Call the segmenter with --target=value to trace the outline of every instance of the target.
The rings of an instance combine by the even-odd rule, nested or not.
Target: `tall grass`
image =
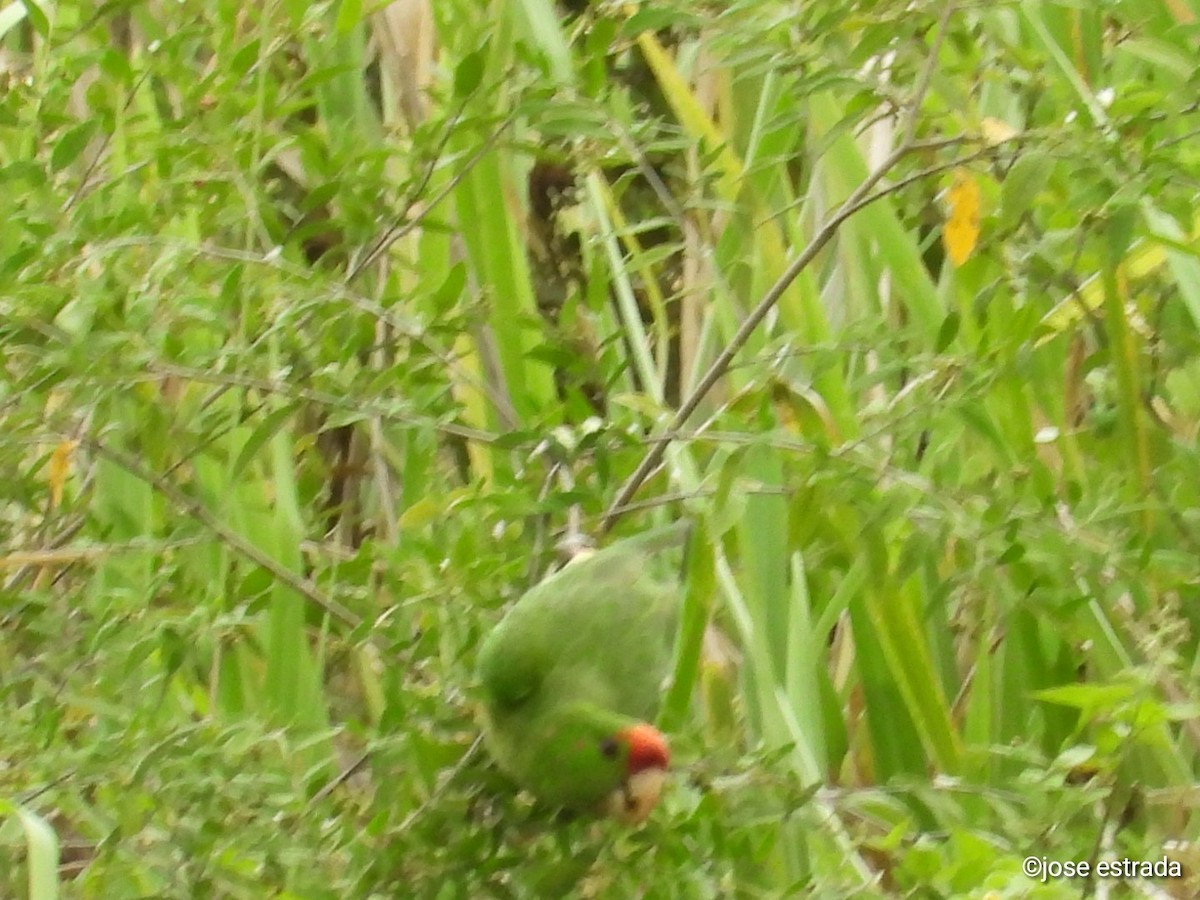
[[[0,651],[6,712],[0,782],[0,891],[18,896],[753,896],[1077,896],[1083,883],[1022,873],[1022,860],[1173,859],[1186,867],[1180,878],[1096,883],[1095,889],[1194,893],[1196,732],[1200,239],[1194,3],[654,3],[440,3],[184,3],[11,5],[0,10],[0,176],[6,219],[0,263],[1,437]],[[480,637],[546,566],[564,528],[617,537],[677,516],[700,526],[682,572],[682,627],[662,715],[679,759],[674,787],[645,830],[557,818],[514,792],[476,748],[472,667]],[[957,263],[942,241],[951,219],[979,224]]]

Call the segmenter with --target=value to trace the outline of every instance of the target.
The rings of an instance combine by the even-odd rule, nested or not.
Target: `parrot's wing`
[[[497,626],[484,642],[478,660],[478,672],[481,683],[491,702],[504,709],[516,709],[536,696],[550,666],[538,628],[530,626],[536,623],[521,620],[526,617],[520,617],[514,622],[512,612]]]
[[[657,692],[661,669],[669,656],[670,625],[678,602],[677,591],[651,577],[647,571],[647,556],[683,542],[689,530],[686,521],[627,539],[571,563],[527,591],[486,640],[480,652],[478,670],[483,687],[495,705],[512,710],[535,701],[549,678],[559,699],[584,699],[607,705],[613,698],[601,695],[625,692],[627,678],[645,680],[651,687],[635,691],[640,697]]]

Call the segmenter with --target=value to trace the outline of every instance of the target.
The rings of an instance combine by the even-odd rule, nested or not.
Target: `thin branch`
[[[479,735],[456,764],[419,807],[411,812],[400,824],[397,829],[400,834],[408,831],[417,820],[440,799],[443,794],[474,757],[483,743],[483,736]]]
[[[860,209],[876,184],[914,149],[917,120],[949,18],[956,4],[952,0],[944,6],[935,38],[911,102],[903,141],[852,193],[817,231],[806,247],[788,266],[742,323],[735,334],[681,405],[664,431],[669,434],[679,431],[726,372],[735,357],[795,280],[837,233],[842,223]],[[641,486],[662,462],[669,441],[660,441],[651,449],[621,488],[601,522],[601,532],[608,532],[619,517],[618,510],[628,505]]]
[[[308,803],[309,807],[324,800],[336,789],[347,781],[355,774],[360,771],[370,758],[370,751],[363,751],[347,766],[332,779],[320,788]]]
[[[183,513],[199,521],[235,552],[271,573],[274,577],[335,619],[353,629],[359,627],[363,620],[336,600],[326,596],[309,580],[291,571],[221,523],[204,505],[183,493],[175,486],[151,471],[136,458],[112,447],[95,438],[85,437],[82,442],[93,452],[108,459],[151,486]]]
[[[937,60],[939,51],[946,34],[949,20],[956,6],[955,0],[949,0],[945,4],[938,22],[936,32],[913,96],[909,109],[901,147],[911,147],[915,141],[920,109],[928,89]]]
[[[441,203],[467,176],[495,145],[501,136],[516,120],[516,114],[510,114],[470,157],[462,170],[456,173],[417,215],[409,220],[408,216],[416,204],[416,199],[408,203],[398,219],[346,276],[345,282],[348,286],[383,253],[393,244],[421,224],[428,212]],[[419,187],[422,191],[432,174],[431,170]]]

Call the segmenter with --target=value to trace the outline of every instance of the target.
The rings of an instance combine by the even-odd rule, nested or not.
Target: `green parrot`
[[[683,542],[690,527],[684,522],[645,533],[574,560],[524,594],[485,640],[479,654],[478,673],[483,695],[482,723],[486,743],[502,770],[547,804],[610,815],[634,825],[644,821],[658,801],[670,762],[667,741],[653,725],[669,666],[680,595],[679,584],[653,578],[647,570],[649,556]]]

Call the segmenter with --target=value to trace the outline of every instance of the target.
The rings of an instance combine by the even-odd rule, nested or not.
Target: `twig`
[[[793,282],[837,233],[842,223],[860,209],[876,184],[907,155],[914,150],[917,119],[949,18],[956,4],[952,0],[944,6],[935,38],[912,100],[904,130],[904,140],[889,155],[852,193],[817,231],[802,252],[794,259],[753,309],[674,415],[665,430],[668,435],[679,431],[726,372],[735,357]],[[662,461],[669,441],[661,441],[654,445],[621,488],[601,522],[601,533],[609,531],[619,517],[619,510],[628,505],[641,486]]]
[[[443,186],[414,218],[408,220],[408,215],[416,204],[416,198],[407,204],[404,211],[398,219],[376,242],[346,276],[345,282],[348,286],[383,253],[393,244],[419,225],[429,212],[451,193],[492,149],[502,134],[517,120],[514,113],[502,121],[499,126],[468,159],[466,165]],[[417,189],[418,193],[413,197],[419,197],[419,191],[423,191],[432,176],[432,166]]]
[[[398,831],[402,833],[408,830],[442,795],[472,759],[482,744],[483,739],[481,735],[476,737],[472,744],[448,774],[419,807],[411,812],[398,827]]]
[[[405,818],[397,828],[397,832],[405,832],[438,800],[472,759],[480,747],[483,739],[481,735],[476,737],[471,745],[442,781],[435,788],[425,800]],[[310,806],[325,799],[363,767],[370,757],[370,750],[361,753],[353,762],[319,790],[309,802]]]
[[[271,573],[274,577],[337,620],[353,629],[362,624],[362,619],[337,601],[324,595],[312,582],[291,571],[221,523],[203,504],[189,497],[168,481],[152,472],[134,457],[114,448],[95,438],[85,437],[83,441],[94,453],[103,456],[148,484],[165,497],[182,512],[201,522],[237,553]]]
[[[363,751],[353,762],[327,783],[313,796],[307,805],[311,806],[322,801],[361,769],[369,759],[371,751]]]

